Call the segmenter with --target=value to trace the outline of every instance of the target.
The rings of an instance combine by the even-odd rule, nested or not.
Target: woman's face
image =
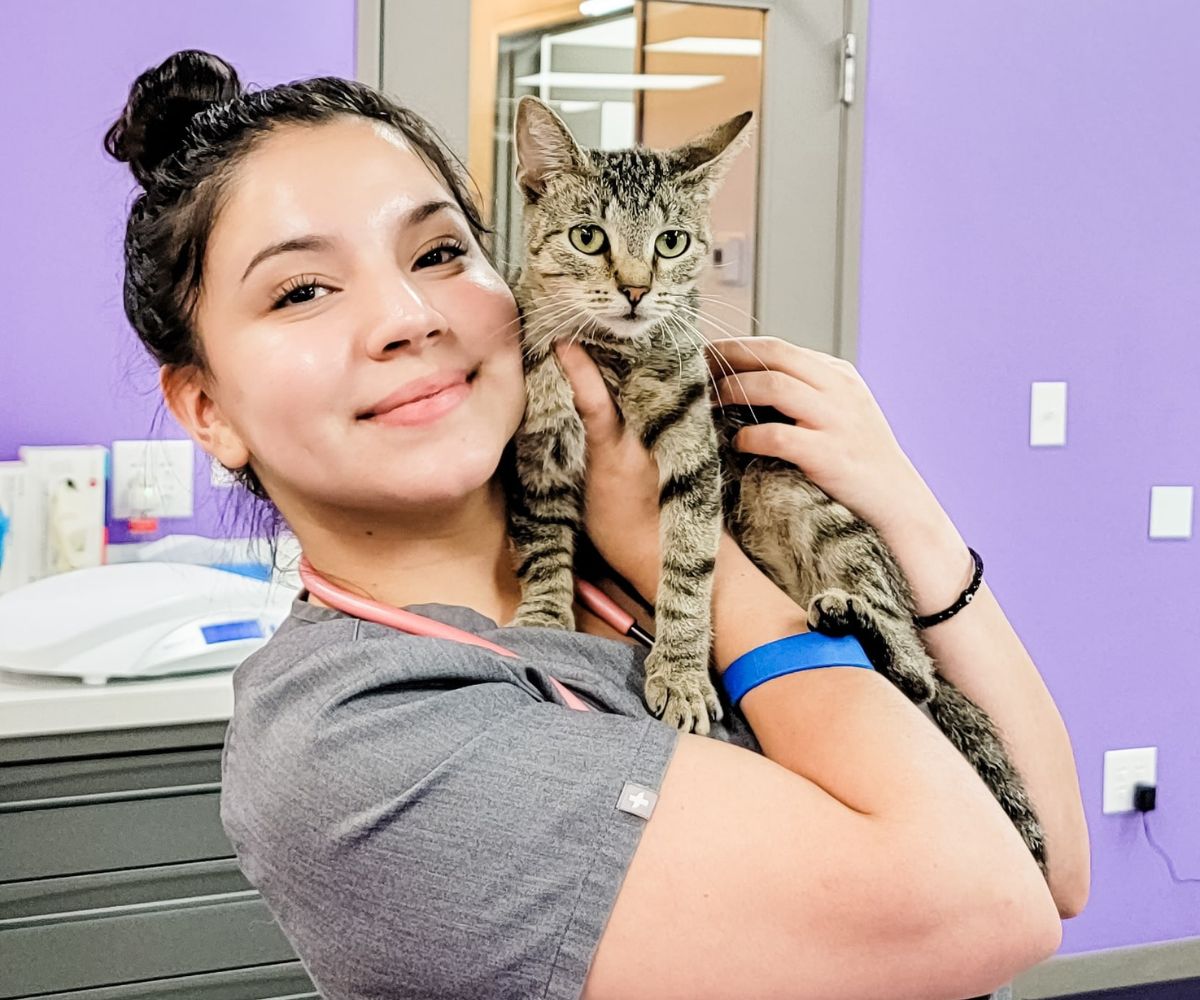
[[[283,515],[353,510],[373,514],[446,503],[466,496],[492,478],[505,445],[520,424],[525,402],[517,309],[509,289],[489,264],[445,186],[394,130],[365,119],[346,118],[316,127],[290,127],[269,136],[238,166],[208,243],[196,322],[213,378],[206,388],[223,427],[204,444],[228,467],[241,466],[248,458]],[[458,383],[436,396],[385,412],[390,397],[427,393],[443,383]]]

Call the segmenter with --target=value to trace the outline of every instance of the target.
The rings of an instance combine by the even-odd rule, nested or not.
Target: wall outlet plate
[[[138,517],[193,517],[194,445],[190,438],[166,440],[121,440],[113,442],[112,463],[112,517],[119,519]]]
[[[17,453],[27,470],[22,529],[27,546],[25,570],[30,581],[70,568],[101,566],[104,554],[105,504],[109,455],[107,447],[95,445],[73,446],[21,446]],[[57,502],[65,497],[65,489],[71,492],[71,518],[56,518]]]
[[[1147,747],[1105,751],[1104,757],[1104,781],[1103,814],[1134,811],[1134,788],[1137,783],[1157,784],[1157,747]]]

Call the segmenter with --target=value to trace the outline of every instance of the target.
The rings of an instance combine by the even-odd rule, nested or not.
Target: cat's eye
[[[667,230],[660,234],[655,241],[655,249],[659,256],[666,258],[673,258],[682,255],[690,244],[690,237],[688,233],[678,230]]]
[[[608,247],[608,239],[603,229],[595,225],[586,224],[574,226],[570,229],[568,234],[570,241],[575,248],[585,254],[594,255],[601,253]]]

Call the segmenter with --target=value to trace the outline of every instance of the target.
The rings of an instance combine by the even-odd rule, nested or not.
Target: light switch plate
[[[1137,783],[1157,784],[1157,747],[1146,747],[1105,751],[1104,758],[1104,781],[1103,814],[1126,812],[1134,810],[1133,795]]]
[[[1063,381],[1039,381],[1031,383],[1030,435],[1030,446],[1063,446],[1066,442],[1067,394],[1067,383]]]
[[[193,480],[194,444],[189,438],[168,440],[134,440],[114,441],[112,453],[112,516],[119,519],[135,517],[191,517],[193,513]]]
[[[1194,487],[1190,486],[1151,486],[1149,534],[1150,538],[1165,538],[1186,539],[1192,536],[1193,506]]]

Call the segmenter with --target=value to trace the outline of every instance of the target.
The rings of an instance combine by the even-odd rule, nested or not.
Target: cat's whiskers
[[[719,330],[725,331],[723,327],[719,326],[712,318],[702,313],[693,313],[695,318],[711,323]],[[761,422],[754,410],[754,406],[748,402],[741,404],[729,404],[733,405],[743,405],[747,407],[753,420],[757,424]],[[741,390],[742,386],[737,372],[725,362],[726,366],[730,368],[730,376]],[[764,371],[771,370],[748,347],[747,349],[763,366]],[[719,354],[714,353],[712,357],[722,360]],[[723,411],[725,404],[720,404]]]
[[[493,329],[487,336],[496,337],[502,335],[512,327],[521,324],[531,318],[542,318],[552,310],[570,303],[557,301],[543,305],[538,305],[515,317],[511,320]]]
[[[665,318],[663,325],[664,332],[668,334],[672,343],[676,350],[678,362],[677,375],[677,384],[682,384],[682,371],[683,367],[682,354],[680,350],[678,341],[674,335],[674,322],[677,318],[669,313]]]
[[[694,314],[699,319],[704,319],[725,334],[744,340],[739,333],[722,320],[705,311],[697,309]],[[743,343],[744,349],[762,366],[762,370],[769,371],[769,367],[750,347]]]
[[[523,320],[525,329],[543,325],[547,323],[555,323],[578,309],[578,305],[570,300],[556,300],[550,303],[537,305],[527,310],[519,319]]]
[[[702,333],[691,321],[696,315],[689,303],[676,308],[670,313],[668,318],[679,324],[686,333],[695,340],[702,353],[709,343]],[[732,376],[736,376],[736,370],[719,353],[714,353],[710,356],[722,370]],[[714,379],[714,391],[716,388],[716,384]]]
[[[546,346],[551,345],[561,331],[576,325],[579,319],[586,318],[588,312],[585,306],[574,305],[573,311],[554,326],[554,328],[540,337],[535,347],[530,348],[529,353],[541,354]],[[579,334],[577,327],[573,335]]]
[[[699,349],[703,351],[702,339],[694,328],[677,315],[670,315],[668,319],[667,331],[672,333],[672,337],[674,341],[673,333],[676,326],[686,336],[695,340]],[[717,399],[717,385],[715,377],[710,369],[705,365],[706,373],[713,387],[714,399]],[[682,362],[680,362],[681,374],[682,372]],[[724,404],[718,403],[723,409]]]
[[[704,302],[722,305],[738,313],[760,328],[757,335],[763,335],[760,322],[756,317],[737,306],[720,297],[697,292],[697,299]]]

